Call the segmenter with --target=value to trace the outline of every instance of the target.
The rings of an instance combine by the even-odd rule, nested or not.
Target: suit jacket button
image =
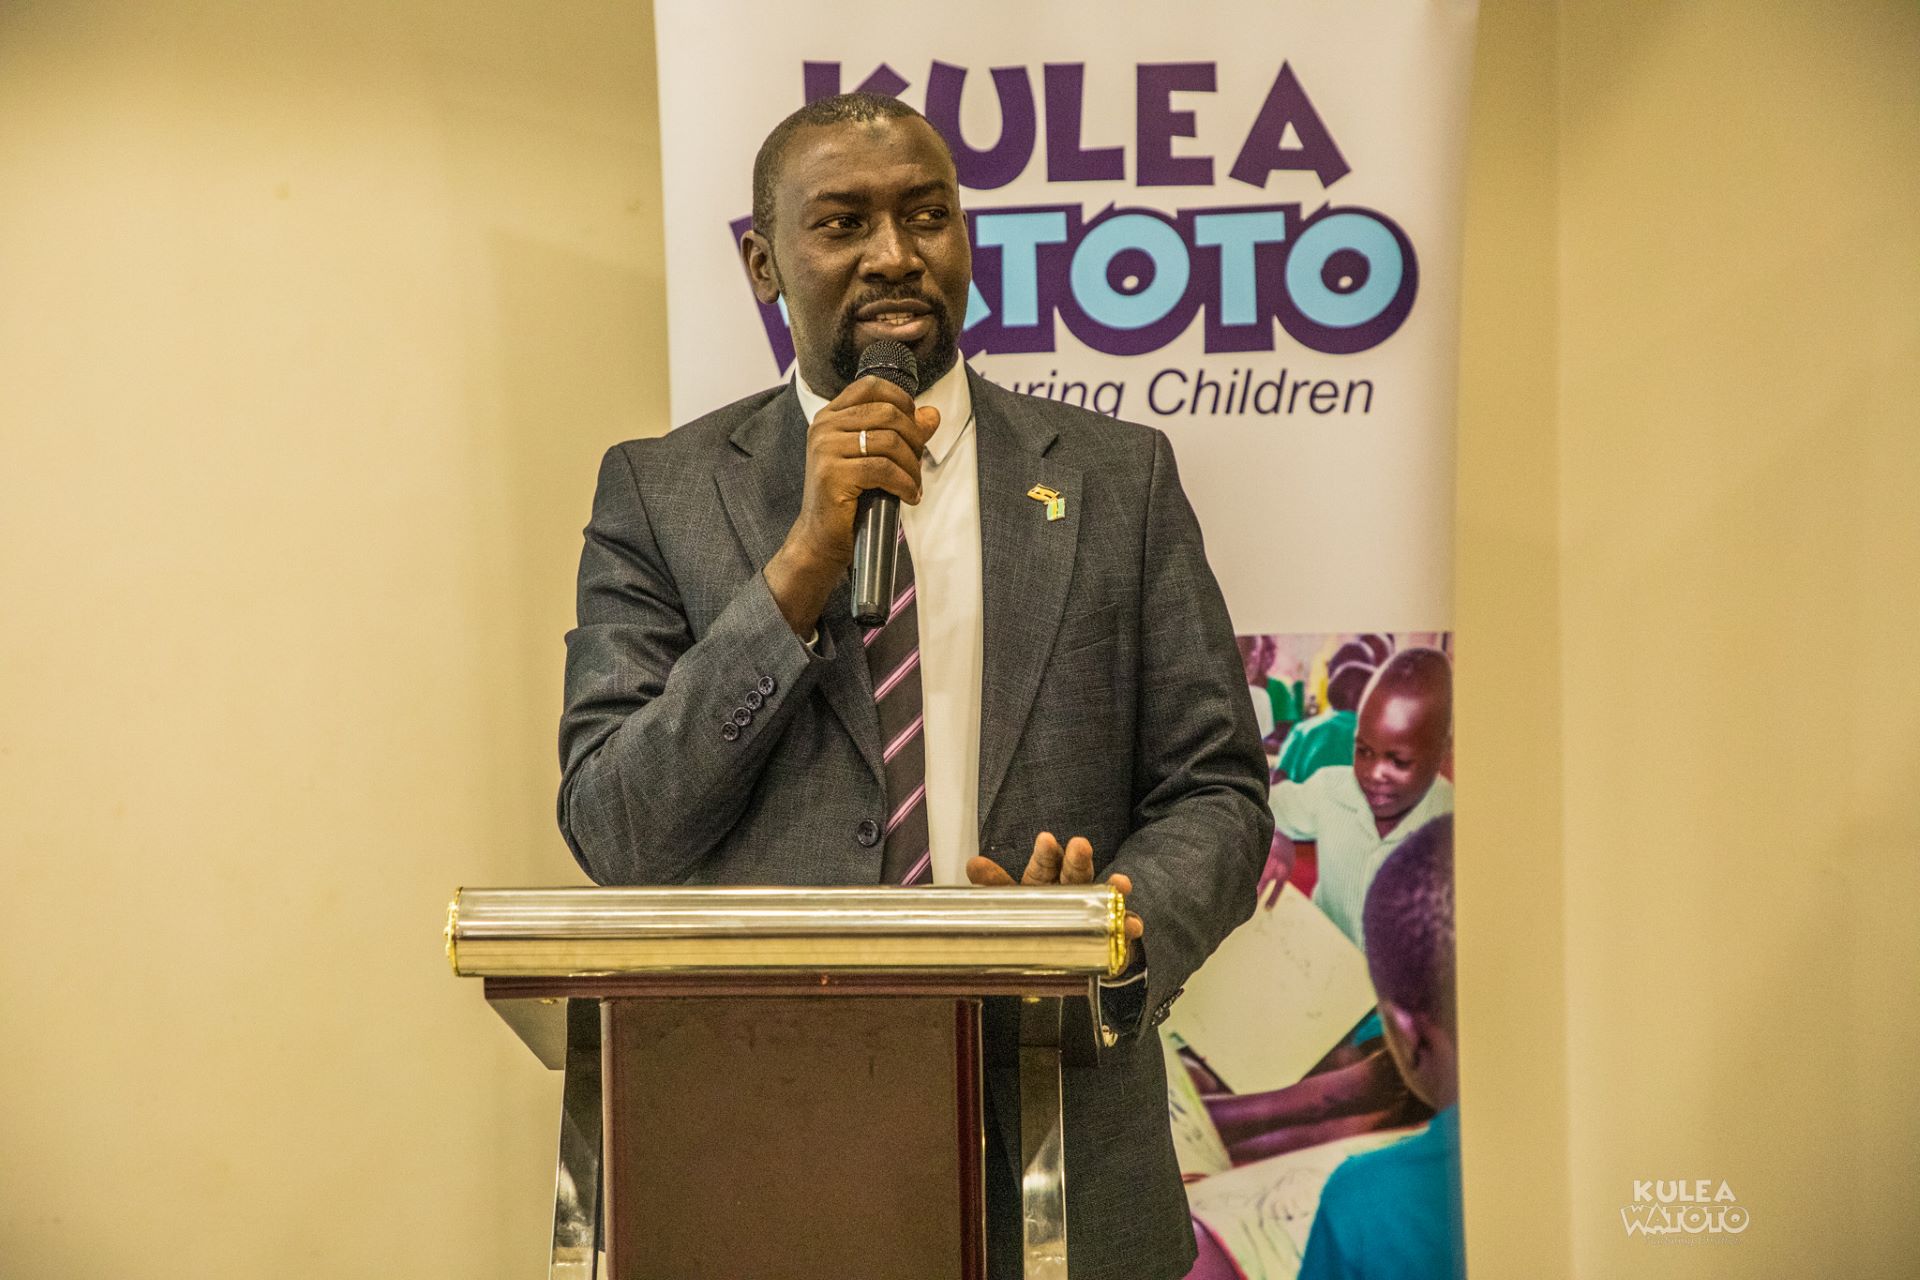
[[[765,700],[762,694],[756,689],[748,689],[745,694],[743,700],[746,707],[751,710],[759,710],[763,705]]]
[[[775,691],[777,686],[774,678],[769,675],[764,675],[757,681],[757,688],[760,694],[770,697]]]
[[[879,842],[880,830],[878,823],[871,819],[867,819],[860,822],[855,833],[856,839],[861,846],[870,848]]]
[[[729,719],[720,724],[720,736],[726,741],[731,742],[736,740],[740,735],[740,728]]]
[[[732,723],[741,728],[746,727],[752,721],[752,712],[743,706],[736,708],[732,714]]]

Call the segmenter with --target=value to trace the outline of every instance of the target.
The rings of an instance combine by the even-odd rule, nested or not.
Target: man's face
[[[1382,821],[1399,818],[1419,803],[1431,786],[1443,762],[1450,732],[1433,698],[1416,690],[1377,687],[1369,693],[1360,707],[1355,732],[1354,772],[1373,817]]]
[[[954,366],[970,281],[970,247],[959,203],[955,172],[936,132],[923,120],[909,116],[804,128],[789,140],[777,175],[772,242],[751,232],[741,247],[758,296],[765,303],[784,296],[801,375],[815,391],[832,398],[855,377],[860,350],[882,338],[901,342],[915,353],[923,388]]]

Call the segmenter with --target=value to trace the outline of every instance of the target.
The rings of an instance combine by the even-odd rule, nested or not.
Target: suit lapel
[[[715,481],[730,524],[755,573],[760,573],[781,545],[798,514],[804,488],[806,457],[806,423],[791,385],[743,422],[730,437],[736,452],[716,472]],[[828,600],[819,625],[834,645],[835,658],[821,675],[818,688],[847,729],[877,780],[883,779],[879,723],[859,629],[850,616],[850,590],[843,582]]]
[[[798,513],[804,485],[805,430],[796,396],[790,387],[774,396],[743,421],[730,437],[734,452],[716,472],[715,480],[729,523],[757,573],[778,549]]]
[[[1024,728],[1060,626],[1077,550],[1082,476],[1078,468],[1047,455],[1058,434],[1023,402],[969,371],[978,438],[981,531],[983,546],[983,672],[981,713],[979,819],[984,829]],[[1048,521],[1044,503],[1026,495],[1037,483],[1054,489],[1067,501],[1065,519]]]

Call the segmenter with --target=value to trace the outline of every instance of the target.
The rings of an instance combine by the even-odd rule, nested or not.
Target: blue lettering
[[[1310,321],[1329,328],[1351,328],[1368,323],[1382,314],[1398,295],[1405,271],[1399,244],[1392,232],[1373,216],[1360,212],[1342,212],[1316,218],[1299,236],[1287,258],[1285,287],[1294,305]],[[1342,252],[1365,260],[1364,280],[1355,273],[1343,277],[1353,282],[1346,289],[1327,279],[1333,258]]]
[[[975,222],[975,238],[982,247],[999,247],[1001,265],[1000,322],[1007,327],[1033,327],[1039,323],[1038,252],[1039,245],[1064,243],[1069,239],[1067,215],[1061,210],[980,213]],[[970,304],[968,326],[974,322]],[[984,300],[979,307],[985,311]]]
[[[1220,248],[1220,281],[1218,311],[1220,323],[1231,326],[1248,326],[1258,322],[1255,259],[1255,245],[1285,242],[1287,233],[1286,214],[1277,210],[1201,214],[1193,219],[1195,245]]]
[[[1147,327],[1166,317],[1186,293],[1191,267],[1188,250],[1178,231],[1166,222],[1145,213],[1128,213],[1113,216],[1094,225],[1082,238],[1071,259],[1070,282],[1075,300],[1092,320],[1114,330],[1133,330]],[[1152,263],[1152,278],[1130,293],[1114,288],[1107,273],[1115,257],[1128,250],[1141,250]]]

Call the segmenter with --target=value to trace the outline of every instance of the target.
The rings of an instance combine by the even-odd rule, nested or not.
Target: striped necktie
[[[863,638],[877,708],[883,746],[883,768],[888,815],[884,835],[883,882],[910,885],[931,883],[929,828],[926,810],[923,707],[914,569],[902,529],[894,601],[888,623],[865,631]]]

